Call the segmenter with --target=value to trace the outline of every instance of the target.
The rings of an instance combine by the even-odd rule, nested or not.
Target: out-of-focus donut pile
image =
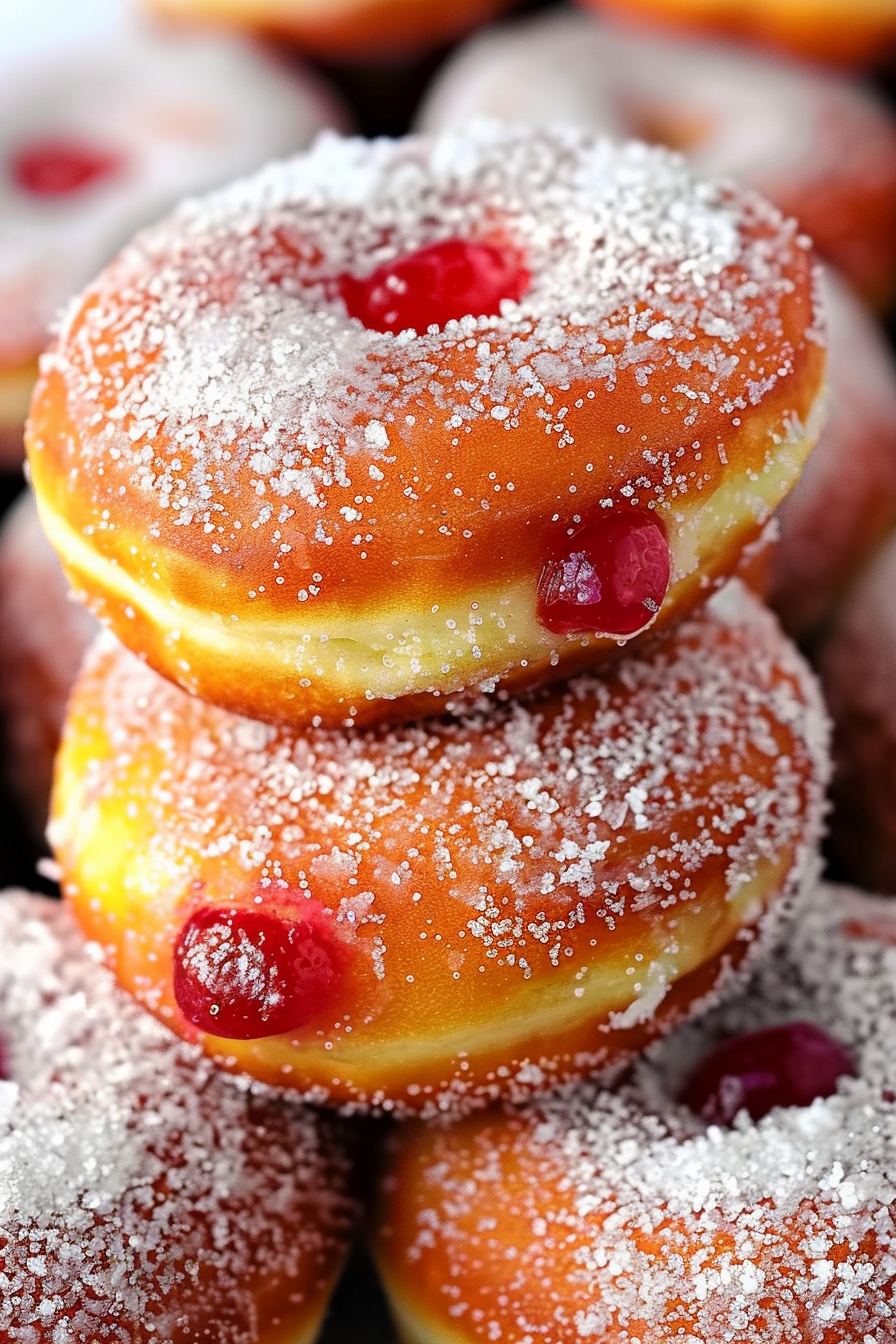
[[[896,4],[772,16],[706,6],[602,6],[504,2],[392,0],[94,0],[78,15],[59,0],[0,14],[0,440],[9,503],[25,446],[28,483],[0,526],[0,708],[7,811],[0,880],[26,883],[46,826],[39,882],[65,899],[0,893],[0,1338],[19,1344],[341,1343],[670,1344],[887,1344],[896,1332],[895,916],[886,898],[823,884],[822,873],[896,890],[896,375],[885,323],[896,297],[896,120],[887,93]],[[331,1300],[365,1208],[370,1246]]]

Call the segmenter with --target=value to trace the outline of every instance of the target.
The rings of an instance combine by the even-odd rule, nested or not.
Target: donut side
[[[739,970],[774,932],[794,893],[814,869],[826,773],[826,721],[811,674],[758,600],[739,588],[723,595],[645,657],[624,659],[607,678],[583,677],[566,687],[395,729],[293,732],[237,718],[185,695],[110,641],[99,644],[74,693],[58,765],[50,833],[65,891],[86,931],[102,945],[121,982],[177,1031],[200,1043],[227,1067],[357,1108],[433,1112],[473,1107],[501,1095],[523,1095],[619,1062],[735,982]],[[241,947],[258,977],[241,977]]]

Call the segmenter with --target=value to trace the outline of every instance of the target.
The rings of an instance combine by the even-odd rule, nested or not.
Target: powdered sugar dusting
[[[826,886],[805,901],[784,945],[763,964],[744,993],[656,1045],[614,1092],[592,1086],[561,1094],[455,1140],[449,1130],[439,1138],[420,1190],[417,1238],[406,1254],[412,1264],[442,1243],[452,1254],[449,1315],[474,1323],[470,1337],[495,1339],[490,1292],[477,1287],[477,1265],[499,1242],[501,1169],[519,1162],[524,1174],[514,1182],[513,1210],[533,1230],[514,1255],[501,1289],[515,1308],[519,1336],[542,1340],[611,1338],[623,1341],[751,1340],[758,1344],[812,1344],[845,1339],[882,1344],[893,1337],[896,1275],[896,1105],[894,1101],[893,1043],[896,1032],[896,918],[887,903]],[[721,1038],[801,1018],[814,1022],[844,1045],[858,1064],[858,1078],[841,1077],[836,1095],[806,1107],[778,1108],[757,1123],[742,1114],[731,1129],[708,1128],[675,1099],[692,1068]],[[540,1314],[521,1290],[557,1247],[566,1278],[543,1288]],[[466,1240],[472,1210],[492,1215]],[[458,1141],[467,1148],[462,1179],[454,1177]]]
[[[270,1321],[259,1317],[251,1280],[264,1271],[293,1291],[294,1312],[315,1311],[314,1299],[336,1272],[348,1236],[353,1206],[346,1193],[347,1161],[317,1118],[257,1085],[237,1084],[222,1075],[195,1049],[179,1042],[127,998],[98,964],[98,948],[81,944],[68,912],[57,904],[18,892],[0,897],[0,1037],[9,1081],[0,1082],[0,1333],[10,1342],[111,1340],[125,1344],[149,1320],[161,1339],[182,1339],[185,1317],[200,1335],[211,1321],[222,1344],[255,1344]],[[202,1290],[197,1292],[197,1264],[202,1266]]]
[[[110,449],[126,463],[130,484],[182,522],[229,535],[236,520],[266,525],[285,499],[323,505],[330,485],[369,485],[368,464],[388,470],[390,441],[409,432],[403,413],[428,404],[459,443],[469,422],[486,415],[509,431],[534,397],[548,431],[564,441],[564,417],[550,387],[584,375],[611,391],[621,368],[634,361],[643,369],[645,396],[672,349],[682,387],[711,374],[715,404],[742,398],[739,343],[757,317],[755,299],[765,293],[771,330],[795,236],[759,201],[695,181],[678,157],[634,143],[619,149],[569,127],[523,134],[483,123],[462,135],[447,133],[431,143],[322,139],[309,155],[273,166],[224,192],[184,205],[170,221],[143,235],[97,285],[76,341],[47,357],[45,369],[62,368],[76,398],[94,403],[98,388],[115,389],[116,410],[99,419],[85,458],[95,468]],[[503,301],[502,313],[399,336],[367,331],[348,317],[333,285],[340,273],[366,274],[387,260],[452,236],[489,241],[520,252],[534,279],[522,302]],[[744,226],[759,221],[781,229],[779,257],[766,237],[744,238]],[[756,403],[777,376],[769,369],[762,379],[748,378]],[[248,491],[234,485],[235,467],[249,464],[253,481]],[[706,332],[718,337],[714,350],[688,349]],[[363,474],[351,461],[363,449]],[[86,343],[102,351],[101,368]]]

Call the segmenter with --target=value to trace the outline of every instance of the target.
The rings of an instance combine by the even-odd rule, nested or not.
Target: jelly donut
[[[407,1126],[397,1133],[379,1219],[378,1258],[406,1344],[464,1344],[488,1340],[569,1344],[592,1339],[620,1344],[726,1340],[759,1344],[884,1344],[893,1338],[896,1277],[893,1160],[896,1138],[893,1044],[896,1033],[896,921],[880,900],[827,887],[792,926],[787,944],[761,969],[742,996],[656,1045],[612,1091],[589,1084],[520,1108],[507,1108],[454,1125]]]
[[[225,1344],[311,1344],[350,1240],[355,1211],[348,1146],[333,1124],[255,1085],[242,1085],[220,1073],[195,1048],[178,1041],[124,995],[97,962],[97,948],[84,947],[68,912],[56,901],[7,892],[0,899],[0,1197],[3,1237],[0,1249],[0,1336],[6,1341],[143,1344],[212,1340]]]
[[[108,261],[136,229],[166,211],[185,194],[217,185],[274,157],[304,147],[322,127],[345,124],[340,107],[310,73],[287,69],[252,45],[232,38],[192,34],[167,35],[126,20],[128,6],[119,4],[93,29],[94,45],[63,53],[48,32],[45,55],[22,41],[19,58],[0,50],[0,440],[0,465],[17,466],[23,458],[23,426],[41,352],[56,312]]]
[[[888,108],[862,87],[830,73],[780,59],[762,58],[719,43],[657,38],[596,20],[588,14],[560,11],[478,34],[457,52],[431,87],[417,121],[427,131],[462,125],[481,115],[545,125],[560,117],[621,140],[637,137],[683,151],[699,174],[733,177],[763,193],[785,213],[796,216],[823,256],[839,267],[865,296],[882,305],[896,289],[896,124]]]
[[[238,718],[183,693],[105,635],[87,661],[73,695],[57,767],[50,835],[66,892],[85,931],[102,945],[121,982],[180,1034],[201,1042],[224,1066],[355,1107],[431,1111],[473,1106],[501,1094],[521,1095],[625,1058],[728,981],[813,866],[826,768],[826,721],[811,675],[772,617],[746,589],[734,584],[645,657],[628,656],[605,678],[592,675],[512,701],[396,728],[296,732]],[[240,972],[240,956],[251,959],[252,979]]]
[[[823,283],[829,331],[828,414],[821,436],[795,488],[778,509],[779,541],[773,553],[767,596],[789,633],[804,638],[818,631],[896,520],[896,366],[882,334],[866,309],[831,271],[825,269]]]
[[[57,558],[40,527],[32,495],[28,491],[13,505],[0,528],[0,720],[2,724],[3,757],[5,778],[35,836],[42,835],[46,825],[54,759],[63,723],[67,699],[85,651],[99,630],[94,617],[81,605],[73,601]]]
[[[885,891],[896,892],[896,649],[896,535],[891,535],[847,592],[817,649],[818,665],[834,723],[835,766],[830,844],[843,870],[856,880]]]
[[[43,523],[76,589],[123,641],[187,689],[230,710],[278,723],[364,724],[439,710],[446,695],[503,682],[514,689],[589,666],[650,625],[677,620],[722,580],[795,480],[815,437],[824,354],[808,244],[758,197],[695,182],[679,158],[639,145],[616,148],[569,126],[534,132],[483,123],[430,141],[320,141],[312,152],[182,210],[127,249],[74,306],[44,364],[30,419],[31,468]]]
[[[365,63],[371,60],[393,60],[459,37],[509,7],[513,0],[336,0],[215,0],[147,0],[150,9],[162,17],[206,21],[246,28],[291,42],[317,56],[333,60]]]
[[[783,49],[798,56],[842,66],[866,66],[881,59],[893,47],[896,36],[896,3],[892,0],[739,0],[735,6],[728,0],[579,0],[587,6],[601,12],[609,10],[637,23],[643,21],[725,35],[733,39],[746,39],[767,46]]]

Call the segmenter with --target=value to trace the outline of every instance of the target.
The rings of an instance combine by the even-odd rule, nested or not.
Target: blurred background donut
[[[42,0],[35,6],[5,6],[0,19],[0,464],[9,468],[22,460],[22,428],[40,354],[56,313],[141,225],[148,223],[187,194],[203,190],[307,145],[324,126],[346,128],[348,116],[337,95],[309,70],[285,63],[242,37],[192,31],[173,35],[140,20],[125,0],[92,0],[88,5],[66,5],[63,0]]]

